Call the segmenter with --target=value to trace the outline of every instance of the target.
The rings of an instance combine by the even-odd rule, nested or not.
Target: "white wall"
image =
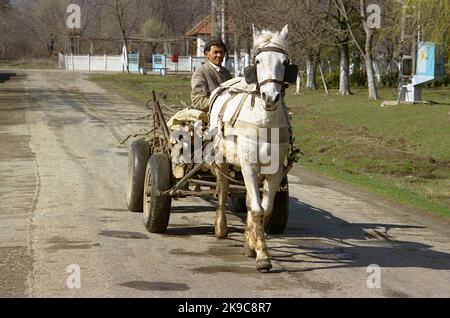
[[[199,57],[203,57],[204,55],[204,50],[206,43],[206,37],[204,36],[198,36],[197,39],[197,49],[196,56]]]
[[[123,59],[122,55],[117,56],[109,55],[98,56],[96,55],[93,56],[89,55],[67,55],[59,54],[59,68],[64,70],[87,71],[102,71],[123,72]]]

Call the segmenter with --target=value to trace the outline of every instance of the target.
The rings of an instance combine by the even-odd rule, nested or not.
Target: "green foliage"
[[[381,87],[390,88],[397,88],[399,83],[399,73],[392,73],[390,74],[381,76]]]
[[[367,77],[363,72],[354,72],[349,78],[351,87],[352,86],[361,87],[366,87]]]
[[[450,49],[449,37],[450,29],[450,0],[406,0],[405,2],[410,8],[414,8],[415,14],[417,17],[417,26],[421,28],[425,40],[432,42],[445,44],[447,49]]]
[[[339,88],[340,82],[340,73],[339,71],[335,71],[331,73],[329,73],[329,72],[324,75],[325,76],[325,80],[329,88]]]

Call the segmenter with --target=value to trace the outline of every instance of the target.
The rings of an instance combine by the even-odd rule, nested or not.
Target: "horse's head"
[[[253,25],[254,49],[255,53],[253,66],[247,68],[245,72],[247,83],[252,83],[257,84],[263,101],[265,105],[266,110],[271,111],[276,109],[281,103],[286,85],[286,83],[294,83],[298,72],[297,66],[291,65],[287,52],[288,44],[288,36],[289,30],[287,24],[280,32],[273,32],[266,30],[260,31]]]

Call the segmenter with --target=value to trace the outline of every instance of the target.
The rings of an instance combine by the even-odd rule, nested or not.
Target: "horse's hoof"
[[[244,256],[251,258],[256,258],[257,256],[257,255],[256,251],[251,249],[247,246],[245,244],[244,249]]]
[[[226,239],[228,238],[228,234],[226,231],[225,233],[221,232],[216,232],[216,234],[215,234],[217,239],[222,240]]]
[[[263,272],[268,273],[272,268],[273,267],[269,259],[264,259],[262,260],[257,260],[257,268],[258,272]]]

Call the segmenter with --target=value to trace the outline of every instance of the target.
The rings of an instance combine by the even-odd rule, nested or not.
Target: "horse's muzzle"
[[[270,96],[263,92],[261,95],[261,97],[264,103],[264,109],[267,111],[275,111],[278,107],[280,103],[281,99],[281,95],[280,93],[276,93],[274,96]]]

